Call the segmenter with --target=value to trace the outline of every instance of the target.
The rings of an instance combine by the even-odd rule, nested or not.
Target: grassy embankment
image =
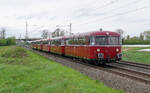
[[[150,47],[142,47],[144,48],[140,47],[123,47],[123,60],[137,62],[141,63],[150,64],[150,52],[147,51],[143,52],[137,50],[146,49],[150,49]]]
[[[103,84],[98,81],[94,80],[93,80],[82,74],[70,68],[61,65],[43,57],[39,55],[26,50],[22,48],[12,46],[10,47],[0,47],[0,93],[123,93],[122,91],[118,91],[107,87]]]

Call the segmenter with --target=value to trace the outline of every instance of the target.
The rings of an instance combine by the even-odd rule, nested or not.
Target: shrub
[[[13,37],[5,39],[7,40],[7,45],[15,45],[16,43],[16,39]]]
[[[0,46],[4,46],[7,45],[7,40],[5,39],[0,39]]]
[[[15,37],[9,37],[11,38],[4,39],[0,39],[0,46],[15,45],[16,45],[16,41]]]
[[[18,47],[13,47],[11,48],[10,48],[2,54],[2,57],[10,58],[10,57],[14,58],[18,57],[19,58],[27,56],[27,51],[25,49]]]
[[[125,40],[124,39],[123,44],[135,45],[136,44],[150,44],[150,40]]]

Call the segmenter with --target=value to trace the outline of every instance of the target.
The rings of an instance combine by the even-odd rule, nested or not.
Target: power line
[[[112,9],[109,11],[111,11],[123,8],[125,7],[125,8],[130,5],[138,3],[144,0],[135,0],[133,1],[128,3],[123,5],[124,6],[121,6],[117,8]]]
[[[113,0],[115,1],[110,1],[110,2],[105,4],[105,5],[95,8],[96,9],[101,9],[109,6],[110,5],[111,5],[120,1],[121,0]]]
[[[112,12],[114,10],[115,12],[118,8],[119,9],[126,7],[127,4],[128,6],[132,4],[138,3],[143,0],[134,0],[134,1],[126,4],[117,8],[112,9],[104,13],[104,14]],[[82,24],[84,23],[79,23]],[[77,25],[79,24],[74,24]]]
[[[28,23],[26,19],[26,33],[25,38],[27,42],[28,36]]]
[[[114,9],[115,11],[119,9],[126,8],[127,6],[135,4],[140,2],[144,0],[134,0],[134,1],[127,3],[117,8],[114,8],[106,12],[105,13],[109,12],[108,13],[113,11]]]
[[[117,3],[117,2],[121,0],[113,0],[115,1],[110,1],[110,2],[103,5],[94,9],[95,10],[103,9],[104,8],[109,6],[110,5]],[[91,6],[91,3],[90,4]]]
[[[70,28],[70,37],[72,33],[72,24],[71,22],[69,26]]]
[[[102,18],[99,18],[91,21],[87,21],[88,22],[82,23],[82,24],[88,24],[89,22],[94,22],[94,21],[97,21],[97,20],[102,19],[102,20],[99,21],[105,20],[113,17],[116,17],[121,15],[126,15],[126,14],[132,13],[132,12],[136,12],[147,8],[150,8],[150,6],[145,6],[145,7],[138,8],[133,10],[127,11],[126,12],[119,13],[106,17],[105,17],[103,19]],[[81,24],[80,25],[81,25]]]

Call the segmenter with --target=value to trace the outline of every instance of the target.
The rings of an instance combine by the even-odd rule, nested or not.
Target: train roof
[[[66,37],[64,36],[60,36],[62,37],[56,37],[50,39],[53,40],[64,39]]]
[[[113,36],[120,36],[120,34],[116,32],[108,31],[91,31],[93,32],[88,32],[80,33],[70,36],[65,36],[65,38],[71,38],[76,37],[89,36],[99,36],[97,35],[102,36],[110,35]]]
[[[97,36],[97,35],[101,36],[99,35],[104,36],[108,35],[115,36],[120,36],[120,34],[116,32],[108,31],[91,31],[93,32],[88,32],[80,33],[70,36],[65,36],[57,37],[49,39],[45,39],[37,40],[34,42],[43,41],[52,40],[56,40],[68,38],[78,37],[87,36]]]
[[[41,39],[32,41],[33,42],[38,42],[50,40],[51,39]]]
[[[109,35],[120,36],[120,34],[116,32],[108,31],[93,31],[91,32],[87,32],[76,35],[79,36],[89,36],[94,35],[92,36],[101,35]]]

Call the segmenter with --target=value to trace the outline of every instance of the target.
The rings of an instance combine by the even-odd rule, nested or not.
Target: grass
[[[0,93],[125,93],[119,90],[115,90],[111,88],[109,88],[102,83],[96,80],[93,80],[86,76],[70,68],[61,65],[51,60],[45,58],[39,55],[32,52],[26,50],[22,48],[13,46],[8,46],[10,47],[0,47]]]
[[[123,60],[137,62],[141,63],[150,64],[150,52],[146,52],[148,51],[144,52],[139,51],[137,50],[146,49],[150,49],[150,47],[123,47]]]

